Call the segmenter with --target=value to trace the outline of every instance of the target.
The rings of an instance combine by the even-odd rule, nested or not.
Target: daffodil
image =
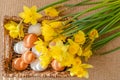
[[[56,45],[51,47],[50,50],[50,52],[53,58],[60,62],[61,60],[62,62],[63,56],[64,58],[68,48],[68,46],[64,46],[63,42],[59,40],[60,41],[55,42],[56,44]]]
[[[55,29],[61,29],[63,26],[63,22],[62,21],[58,21],[48,20],[43,20],[42,23],[42,25],[46,25],[46,24]]]
[[[47,42],[53,39],[57,34],[54,29],[47,24],[44,24],[42,27],[42,34],[44,38],[45,41]]]
[[[42,66],[43,67],[47,67],[50,63],[52,60],[52,59],[51,55],[47,52],[47,53],[42,54],[39,58],[41,62],[40,62]]]
[[[42,22],[42,26],[50,24],[51,21],[49,20],[43,20]]]
[[[95,29],[94,29],[90,31],[89,36],[90,39],[93,40],[99,37],[98,31]]]
[[[81,56],[83,52],[83,51],[82,47],[79,47],[79,51],[77,53],[78,56]]]
[[[9,35],[13,38],[19,38],[17,37],[21,38],[19,37],[24,37],[23,26],[22,24],[18,24],[15,22],[11,21],[5,24],[6,31],[7,30],[9,30]]]
[[[85,34],[83,31],[79,31],[75,34],[74,35],[74,40],[75,42],[80,44],[84,44],[86,39]]]
[[[44,41],[39,38],[39,40],[35,42],[35,47],[38,52],[41,52],[41,54],[39,58],[40,59],[40,63],[42,66],[43,67],[47,67],[50,63],[52,59],[51,56],[48,51],[49,49],[47,47],[45,42],[42,42]]]
[[[42,17],[42,15],[38,13],[37,12],[37,7],[35,6],[31,6],[33,7],[29,8],[26,6],[23,7],[24,11],[25,12],[20,13],[19,16],[23,19],[25,23],[29,23],[29,22],[34,25],[36,24],[38,19]]]
[[[61,21],[53,21],[55,22],[51,22],[50,25],[52,28],[57,28],[57,29],[62,27],[63,25]]]
[[[64,43],[67,37],[63,35],[59,35],[58,38],[59,39],[63,41]]]
[[[77,54],[80,48],[79,44],[76,43],[70,39],[67,41],[70,43],[69,50],[68,48],[69,53],[73,54],[73,55]]]
[[[72,76],[76,76],[82,78],[83,77],[88,78],[89,77],[88,72],[86,69],[88,68],[92,68],[94,66],[87,64],[82,64],[81,59],[80,61],[80,57],[79,59],[78,57],[74,59],[74,62],[72,66],[68,71],[70,71],[70,75]]]
[[[42,53],[40,57],[39,58],[41,62],[42,67],[47,67],[50,63],[52,59],[51,54],[49,54],[49,49],[47,47],[43,46],[42,47],[40,46],[38,47],[41,47],[41,53]]]
[[[46,15],[53,17],[55,17],[59,15],[59,12],[54,8],[56,7],[51,7],[47,8],[44,10]]]
[[[82,56],[84,56],[86,61],[91,57],[92,53],[91,48],[90,50],[91,46],[89,47],[90,46],[86,47],[83,51]]]
[[[42,47],[46,45],[44,43],[39,37],[39,40],[34,43],[35,45],[36,50],[39,52],[43,51],[42,50]]]
[[[58,61],[59,61],[62,66],[66,66],[70,67],[73,61],[74,57],[74,55],[73,55],[68,52],[68,48],[69,46],[68,45],[64,45],[62,41],[60,40],[56,42],[56,45],[51,47],[50,49],[50,53],[53,59],[57,60]]]

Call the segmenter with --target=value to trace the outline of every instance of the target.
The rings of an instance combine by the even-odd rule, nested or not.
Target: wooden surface
[[[120,51],[116,51],[118,52],[114,52],[114,53],[103,56],[95,56],[90,59],[89,62],[91,64],[95,67],[94,68],[89,70],[90,76],[88,80],[120,80]],[[45,5],[43,4],[48,4],[53,1],[58,1],[56,0],[0,0],[0,23],[2,24],[3,17],[4,15],[8,15],[10,16],[17,15],[20,11],[21,13],[23,5],[31,6],[33,5],[37,5],[39,7]],[[3,79],[6,80],[86,80],[86,79],[72,78],[59,78],[55,79],[51,78],[41,78],[35,77],[37,78],[28,78],[24,79],[20,78],[22,79],[14,78],[5,78]],[[120,45],[120,38],[118,38],[114,40],[109,43],[103,48],[99,50],[99,52],[108,50]],[[2,26],[0,26],[0,33],[1,31],[0,36],[0,57],[2,53],[3,55],[3,37]],[[74,11],[86,9],[88,7],[81,7],[83,8],[78,8],[74,9]],[[80,0],[78,0],[73,0],[70,2],[76,2]],[[4,77],[0,76],[0,80],[2,80],[3,78]]]

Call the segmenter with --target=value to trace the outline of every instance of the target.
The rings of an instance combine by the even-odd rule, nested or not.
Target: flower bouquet
[[[119,36],[120,36],[120,32],[118,30],[120,27],[120,23],[119,25],[120,19],[120,0],[102,0],[94,2],[93,2],[89,0],[85,0],[79,1],[80,2],[74,4],[66,3],[66,2],[70,0],[59,0],[56,2],[54,2],[45,6],[41,8],[37,8],[36,6],[31,6],[33,7],[29,8],[26,6],[23,7],[24,11],[19,14],[19,17],[13,16],[12,17],[6,16],[4,19],[4,25],[3,23],[4,31],[4,45],[3,66],[3,76],[12,77],[37,77],[35,76],[44,77],[67,77],[74,76],[82,78],[82,77],[87,78],[89,77],[87,69],[89,68],[93,68],[93,66],[87,63],[88,59],[93,55],[102,55],[110,53],[120,49],[120,47],[118,47],[114,49],[107,52],[101,53],[96,53],[96,49],[97,50],[102,47],[110,41]],[[63,14],[62,13],[72,8],[81,6],[85,6],[86,5],[96,5],[85,10],[76,12],[77,13],[61,15]],[[86,16],[83,16],[83,15],[93,11],[94,11],[97,10],[98,12],[93,13]],[[108,35],[106,36],[103,35]]]

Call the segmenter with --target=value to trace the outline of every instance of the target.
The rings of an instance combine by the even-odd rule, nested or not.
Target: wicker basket
[[[6,31],[3,27],[4,34],[4,39],[3,37],[4,41],[4,53],[2,59],[2,75],[5,77],[21,77],[19,78],[24,77],[53,77],[53,78],[57,77],[61,78],[66,77],[70,77],[69,72],[64,71],[62,72],[58,72],[54,71],[51,67],[48,67],[47,70],[46,70],[42,72],[36,72],[30,69],[30,68],[29,66],[26,70],[22,71],[17,71],[13,69],[11,64],[13,59],[17,57],[19,57],[22,55],[15,54],[14,50],[13,52],[13,47],[14,43],[15,43],[19,40],[13,40],[10,36],[9,38],[8,31]],[[15,16],[9,17],[10,16],[6,16],[4,17],[3,26],[4,28],[4,24],[8,22],[9,21],[14,21],[18,23],[20,22],[21,18]],[[23,25],[27,28],[29,25],[30,24],[25,24]],[[38,21],[39,22],[41,22],[42,19]],[[45,16],[44,18],[46,18]]]

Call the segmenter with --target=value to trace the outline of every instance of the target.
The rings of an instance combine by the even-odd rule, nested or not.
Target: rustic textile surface
[[[114,52],[114,53],[103,56],[98,56],[92,57],[89,61],[89,63],[93,65],[94,67],[94,68],[89,70],[90,76],[88,80],[120,80],[120,55],[120,51],[116,51],[118,52]],[[15,16],[13,15],[17,16],[18,13],[22,11],[23,5],[29,6],[29,7],[33,5],[37,5],[37,7],[44,6],[42,5],[48,4],[54,1],[58,1],[56,0],[0,0],[0,22],[1,24],[4,16],[4,15]],[[5,80],[86,80],[84,79],[80,79],[75,77],[69,78],[38,78],[40,77],[32,78],[21,79],[15,78],[4,78],[1,76],[0,75],[0,80],[4,79]],[[103,48],[99,51],[105,51],[113,48],[120,45],[120,38],[118,38],[114,40],[109,43]],[[2,28],[0,25],[0,57],[3,52],[3,40],[2,42],[3,38]],[[74,9],[73,11],[81,10],[85,9],[90,6],[86,6],[88,7],[83,7]],[[73,3],[81,0],[71,0],[72,4]]]

